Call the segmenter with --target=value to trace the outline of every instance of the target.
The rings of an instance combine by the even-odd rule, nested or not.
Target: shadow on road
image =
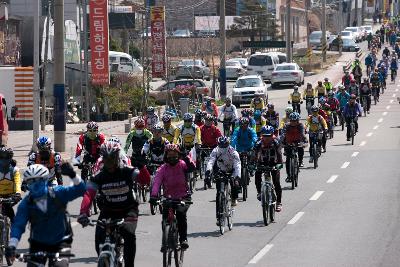
[[[264,221],[256,221],[258,222],[254,222],[240,223],[241,222],[237,223],[235,221],[234,226],[238,227],[242,226],[249,227],[263,227],[265,226],[263,222]]]
[[[331,146],[352,146],[352,144],[350,143],[345,143],[343,144],[335,144]]]
[[[291,185],[289,186],[282,187],[282,190],[288,190],[292,191],[292,186]]]
[[[217,231],[212,231],[214,232],[202,232],[190,233],[187,235],[189,239],[190,238],[194,238],[211,237],[219,237],[220,235],[221,234]]]
[[[389,128],[400,128],[400,126],[392,126]]]
[[[96,263],[98,259],[97,257],[87,257],[85,258],[72,258],[70,259],[70,263],[83,263],[85,264]]]

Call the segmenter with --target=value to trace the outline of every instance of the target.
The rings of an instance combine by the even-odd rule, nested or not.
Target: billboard
[[[99,85],[109,85],[109,62],[108,55],[109,49],[108,16],[108,0],[90,0],[89,3],[90,15],[89,19],[90,25],[90,39],[91,57],[92,79],[92,84]]]
[[[156,77],[161,78],[165,77],[166,71],[166,45],[165,22],[165,10],[164,6],[155,6],[151,8],[150,12],[151,24],[152,51],[152,77]]]

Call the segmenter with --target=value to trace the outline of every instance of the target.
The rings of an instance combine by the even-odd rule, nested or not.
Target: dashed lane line
[[[385,111],[385,112],[382,113],[383,116],[385,116],[389,113]]]
[[[380,118],[378,121],[378,123],[381,123],[383,120],[383,118]]]
[[[336,175],[332,175],[327,181],[327,183],[332,183],[340,176]]]
[[[394,101],[392,98],[389,102],[392,104]]]
[[[356,156],[360,153],[357,151],[355,152],[353,152],[351,156],[352,157],[358,157]]]
[[[313,201],[318,200],[320,197],[324,192],[325,191],[318,191],[308,200]]]
[[[360,146],[365,146],[366,142],[367,141],[362,141],[359,146],[362,147]]]
[[[393,94],[392,96],[393,98],[396,97],[396,94]]]
[[[261,259],[262,259],[263,256],[270,251],[270,249],[275,245],[271,244],[266,244],[248,263],[249,264],[255,264]]]
[[[298,212],[287,224],[293,225],[294,224],[304,215],[304,212]]]
[[[341,167],[343,169],[347,168],[350,164],[350,162],[344,162]]]
[[[373,135],[373,132],[370,132],[365,136],[370,137]]]
[[[375,130],[379,128],[379,125],[375,125],[373,128],[373,130]]]
[[[391,106],[389,105],[387,106],[386,107],[387,110],[390,109]]]

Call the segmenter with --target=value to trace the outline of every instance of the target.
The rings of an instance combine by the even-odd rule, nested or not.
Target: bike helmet
[[[298,121],[300,118],[300,114],[298,112],[294,112],[290,114],[289,117],[290,121]]]
[[[98,130],[98,124],[95,122],[92,121],[88,123],[86,127],[87,127],[87,130]]]
[[[241,126],[250,124],[249,123],[249,119],[245,117],[243,117],[239,119],[239,125]]]
[[[203,112],[201,109],[196,109],[195,111],[195,115],[198,116],[202,116]]]
[[[243,108],[241,112],[242,116],[248,116],[249,114],[249,109],[245,108],[244,110]]]
[[[204,117],[205,121],[213,121],[214,119],[214,117],[210,114],[208,114]]]
[[[314,112],[318,112],[319,110],[318,106],[314,105],[311,107],[311,111]]]
[[[274,104],[270,103],[267,105],[268,110],[269,109],[274,109]]]
[[[111,136],[107,141],[111,142],[115,142],[121,144],[121,140],[117,137],[115,136]]]
[[[261,111],[260,110],[256,110],[254,113],[254,117],[255,119],[259,119],[261,116]]]
[[[135,128],[139,129],[143,129],[145,126],[145,122],[142,118],[138,118],[134,123]]]
[[[156,132],[163,132],[164,128],[160,125],[158,124],[154,126],[153,131]]]
[[[121,145],[119,144],[120,143],[107,141],[101,145],[100,149],[100,153],[103,157],[107,157],[112,156],[119,153],[121,150]]]
[[[150,114],[154,113],[155,109],[153,108],[155,107],[149,106],[146,111],[146,112]]]
[[[354,84],[355,82],[356,84],[356,80],[352,79],[351,79],[350,83]]]
[[[293,88],[295,91],[298,90],[299,87],[295,85]]]
[[[162,121],[165,123],[170,122],[172,118],[171,117],[169,114],[164,114],[162,118]]]
[[[307,87],[312,86],[312,84],[308,82],[307,85]]]
[[[4,146],[1,146],[0,149],[0,156],[1,158],[12,159],[14,154],[12,148],[8,148]]]
[[[166,155],[169,151],[175,151],[179,153],[180,153],[180,149],[178,145],[176,144],[167,144],[164,149]]]
[[[51,147],[52,142],[50,138],[43,136],[41,137],[39,137],[36,142],[37,148],[40,150],[49,150]]]
[[[232,101],[230,97],[226,97],[225,100],[225,104],[227,102],[231,102]]]
[[[355,99],[357,98],[355,94],[351,94],[350,99],[356,100]]]
[[[222,137],[219,137],[217,141],[218,145],[218,147],[223,148],[225,148],[229,146],[230,142],[230,141],[229,137],[224,136],[220,136]]]
[[[326,101],[324,97],[320,97],[318,101],[321,105],[325,104]]]
[[[329,92],[328,95],[328,97],[333,97],[334,95],[334,93],[333,92]]]
[[[329,78],[326,77],[325,79],[324,77],[324,81],[327,82],[329,81]]]
[[[193,121],[193,117],[192,114],[188,113],[186,113],[183,115],[183,119],[186,123],[188,121],[192,122]]]
[[[338,88],[340,90],[344,90],[345,88],[343,85],[339,85]]]
[[[285,113],[287,113],[291,114],[293,111],[293,107],[289,106],[285,108]]]
[[[24,171],[23,176],[23,181],[26,182],[30,181],[31,180],[42,179],[46,179],[47,181],[49,174],[49,170],[44,166],[40,164],[35,164],[28,166],[28,168]]]
[[[261,129],[261,135],[266,136],[271,136],[273,135],[275,130],[273,129],[275,128],[269,125],[265,126],[264,125]]]

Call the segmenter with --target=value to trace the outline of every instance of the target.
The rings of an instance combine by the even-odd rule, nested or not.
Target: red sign
[[[108,18],[108,0],[89,0],[90,18],[90,38],[91,58],[92,80],[92,84],[101,85],[109,85],[109,60],[108,56],[109,50]]]
[[[164,78],[166,73],[166,47],[165,24],[165,11],[164,6],[155,6],[151,8],[150,14],[151,20],[151,27],[152,49],[152,77]]]

